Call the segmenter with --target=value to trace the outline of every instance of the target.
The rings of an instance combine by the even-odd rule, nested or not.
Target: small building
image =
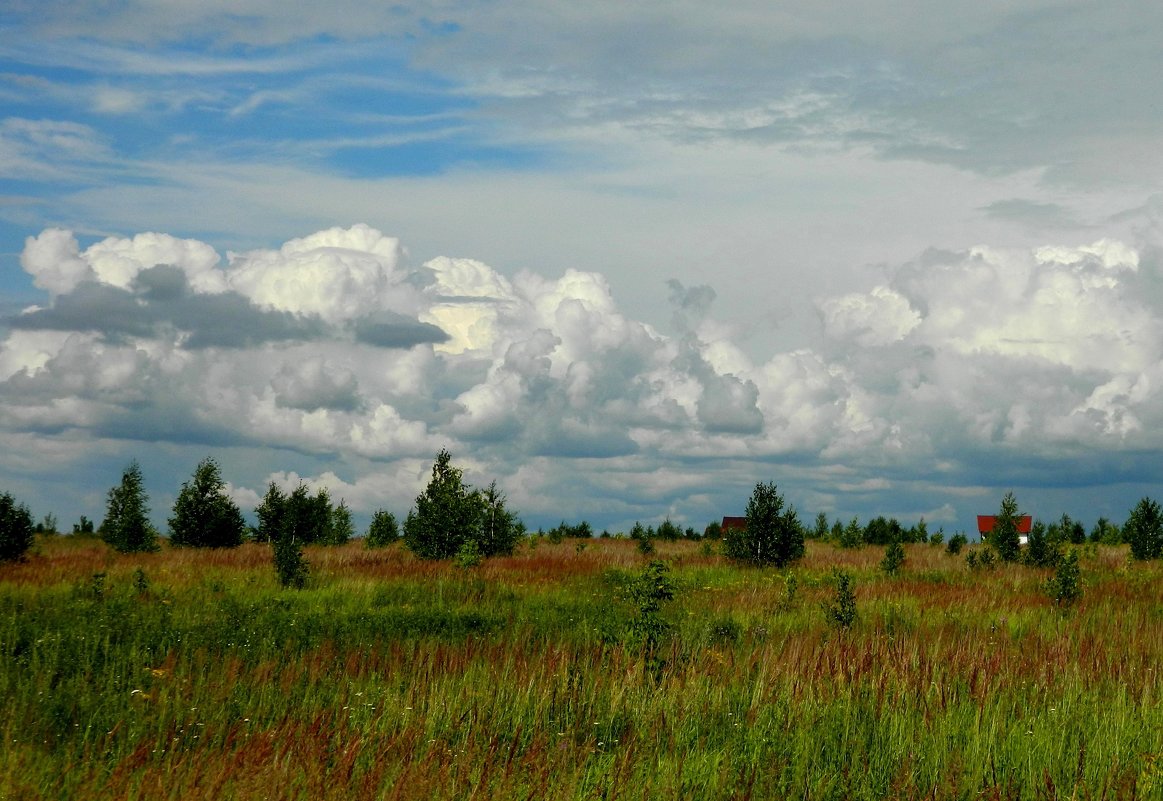
[[[987,541],[989,534],[993,531],[997,519],[997,515],[977,515],[977,521],[979,536],[983,542]],[[1027,545],[1028,537],[1032,527],[1032,515],[1022,515],[1017,518],[1017,526],[1019,537],[1019,545]]]
[[[721,531],[724,536],[730,530],[746,531],[747,527],[747,517],[726,516],[722,518]]]

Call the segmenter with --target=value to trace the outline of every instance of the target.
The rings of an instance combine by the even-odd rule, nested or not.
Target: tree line
[[[190,480],[182,484],[167,522],[171,546],[205,548],[237,547],[247,540],[271,544],[279,579],[286,586],[303,586],[308,570],[301,548],[306,545],[342,545],[356,536],[351,512],[344,500],[334,503],[325,487],[311,493],[303,483],[287,493],[272,481],[254,513],[258,524],[248,527],[238,506],[228,495],[218,462],[208,457],[198,464]],[[392,513],[377,508],[364,537],[367,548],[382,547],[399,540],[423,560],[455,558],[467,563],[510,553],[529,532],[494,481],[484,488],[471,488],[445,448],[437,454],[427,486],[417,497],[401,527]],[[805,539],[828,540],[841,547],[944,542],[944,531],[930,533],[924,519],[906,529],[897,519],[879,516],[862,525],[855,517],[846,523],[819,512],[812,526],[805,526],[772,482],[757,484],[747,504],[745,527],[724,531],[716,520],[700,533],[665,520],[657,528],[636,523],[629,534],[647,554],[654,540],[723,539],[722,554],[736,561],[781,567],[802,557]],[[1163,558],[1163,508],[1146,496],[1134,507],[1122,527],[1100,517],[1090,532],[1066,514],[1053,523],[1033,522],[1025,549],[1019,545],[1017,502],[1011,491],[1005,495],[987,544],[1001,561],[1053,567],[1062,559],[1062,545],[1084,543],[1129,544],[1133,559]],[[84,515],[73,527],[74,534],[97,534],[119,552],[156,551],[160,535],[150,521],[150,510],[140,465],[131,460],[117,485],[108,490],[105,519],[97,529]],[[19,559],[28,551],[37,532],[55,533],[56,523],[51,514],[35,526],[28,509],[7,492],[0,494],[0,561]],[[535,533],[556,542],[565,538],[590,539],[596,534],[585,520]],[[947,549],[955,554],[968,540],[958,533],[948,541]]]

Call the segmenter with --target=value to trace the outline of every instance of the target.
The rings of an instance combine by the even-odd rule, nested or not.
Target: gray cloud
[[[352,325],[355,335],[356,341],[377,347],[388,348],[407,348],[423,344],[438,344],[448,341],[448,335],[436,325],[419,321],[391,311],[378,311],[356,320]]]
[[[303,341],[322,338],[327,331],[318,318],[258,308],[240,294],[231,291],[212,295],[192,293],[185,273],[178,267],[158,265],[141,271],[136,277],[133,291],[91,281],[82,282],[71,291],[56,297],[52,306],[11,317],[7,324],[16,329],[96,332],[114,339],[127,336],[148,338],[161,336],[170,328],[181,332],[184,347],[195,349],[214,347],[238,348],[279,341]]]

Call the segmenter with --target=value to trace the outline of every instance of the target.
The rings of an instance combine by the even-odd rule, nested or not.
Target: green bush
[[[958,532],[951,537],[946,545],[946,552],[950,555],[958,555],[961,551],[968,541],[966,536],[962,533]]]
[[[27,506],[17,503],[12,495],[7,492],[0,494],[0,561],[14,561],[22,559],[33,543],[33,525],[32,518]]]
[[[802,557],[804,553],[804,533],[793,508],[785,507],[784,499],[778,492],[775,484],[770,482],[757,484],[747,505],[746,514],[747,523],[744,529],[732,528],[727,531],[724,538],[724,554],[730,558],[759,566],[771,565],[777,567],[782,567]]]
[[[158,550],[157,533],[149,519],[149,508],[141,470],[135,459],[126,467],[119,485],[108,491],[106,516],[101,526],[102,537],[116,550],[124,553],[154,551]]]
[[[387,546],[397,541],[399,533],[396,517],[384,509],[377,509],[373,515],[365,540],[366,548],[378,548]]]
[[[884,557],[880,565],[881,569],[887,574],[891,576],[896,575],[905,560],[905,555],[902,544],[898,541],[894,541],[887,546]]]
[[[1049,579],[1046,586],[1046,590],[1052,601],[1060,608],[1070,607],[1081,595],[1080,571],[1078,561],[1078,551],[1072,547],[1058,563],[1054,576]]]
[[[825,617],[829,624],[842,629],[847,629],[851,627],[858,617],[857,604],[854,590],[855,582],[851,575],[846,571],[836,570],[833,575],[834,585],[834,593],[832,601],[824,606]]]
[[[183,484],[174,503],[173,515],[169,520],[170,540],[173,545],[196,547],[235,547],[242,544],[245,524],[240,510],[225,492],[226,482],[221,478],[218,465],[211,457],[197,464],[192,480]]]
[[[1129,542],[1132,557],[1137,560],[1157,559],[1163,556],[1163,511],[1158,503],[1148,497],[1143,497],[1132,511],[1126,524],[1126,537]]]

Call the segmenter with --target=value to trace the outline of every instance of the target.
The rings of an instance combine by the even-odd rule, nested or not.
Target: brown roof
[[[979,534],[987,534],[992,532],[996,522],[997,516],[993,515],[977,515],[977,521]],[[1032,524],[1032,515],[1023,515],[1018,517],[1017,522],[1017,529],[1019,534],[1029,534]]]
[[[725,516],[722,521],[721,528],[723,531],[732,530],[746,530],[747,526],[747,517]]]

